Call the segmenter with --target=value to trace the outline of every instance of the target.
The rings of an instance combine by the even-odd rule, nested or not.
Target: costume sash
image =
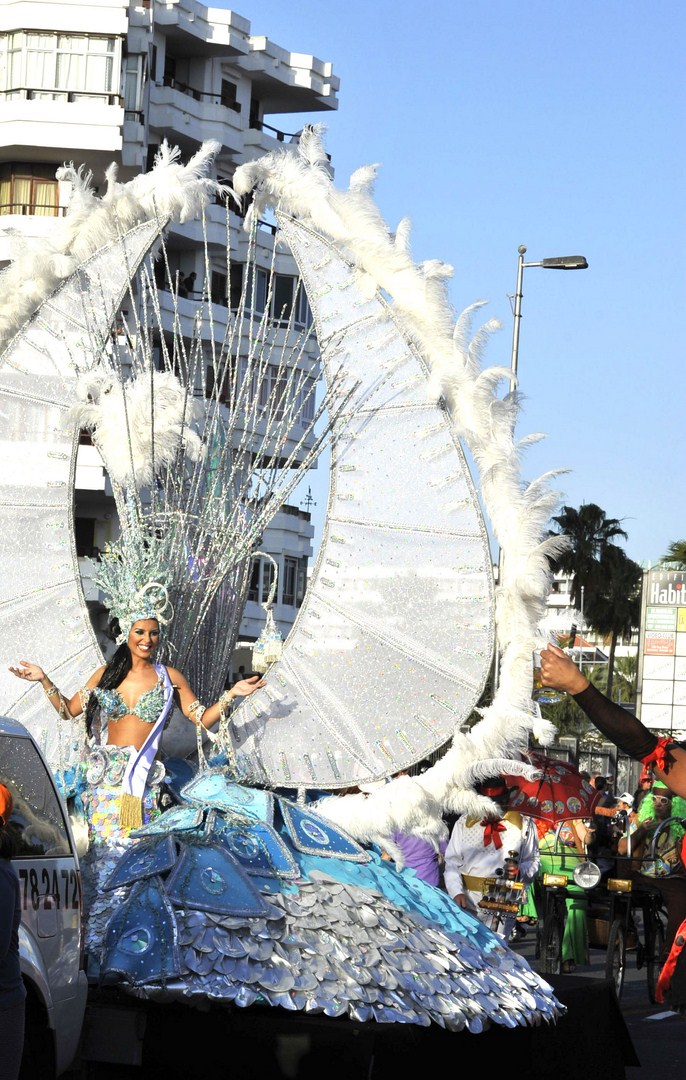
[[[155,759],[168,716],[173,704],[173,688],[166,667],[156,661],[153,666],[164,682],[165,702],[160,713],[142,747],[130,758],[124,774],[121,792],[122,824],[129,824],[128,818],[132,813],[136,820],[135,825],[143,822],[137,820],[141,812],[141,800],[144,792],[149,771]],[[130,801],[135,800],[136,806]]]

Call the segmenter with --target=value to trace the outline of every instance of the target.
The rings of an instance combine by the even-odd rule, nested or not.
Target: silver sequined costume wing
[[[2,458],[0,465],[0,525],[1,549],[0,600],[0,650],[8,662],[33,657],[38,649],[43,665],[63,687],[78,687],[103,662],[84,598],[74,544],[73,494],[79,434],[65,420],[74,401],[78,374],[97,362],[118,308],[140,263],[159,236],[160,222],[153,220],[140,225],[100,249],[87,260],[44,302],[0,356],[0,408],[3,420]],[[60,754],[56,721],[46,724],[46,699],[28,684],[20,683],[3,665],[0,669],[0,695],[3,711],[30,727],[39,738],[49,759],[57,766]]]
[[[430,393],[427,367],[381,294],[364,289],[358,270],[321,236],[293,220],[280,217],[281,234],[298,261],[312,307],[324,370],[357,386],[333,446],[328,505],[321,548],[304,603],[280,661],[271,672],[266,689],[252,696],[234,718],[239,765],[255,780],[274,786],[336,787],[386,776],[411,764],[445,744],[468,717],[481,694],[491,663],[495,630],[492,562],[482,514],[463,454],[444,403]]]

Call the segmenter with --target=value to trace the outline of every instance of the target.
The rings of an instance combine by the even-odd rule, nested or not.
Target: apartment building
[[[229,10],[206,6],[191,0],[0,0],[0,267],[9,258],[8,235],[45,236],[69,205],[70,186],[54,177],[59,166],[69,161],[91,170],[96,188],[104,183],[104,171],[115,161],[121,182],[150,168],[162,140],[179,147],[185,161],[210,137],[222,145],[215,162],[217,177],[230,184],[235,167],[297,137],[304,115],[336,109],[338,84],[330,63],[284,48],[253,32],[250,20]],[[229,215],[231,275],[227,271],[227,218],[224,204],[210,205],[204,221],[171,226],[166,245],[169,276],[158,279],[161,335],[180,331],[189,342],[194,332],[197,303],[204,294],[211,301],[212,319],[200,332],[222,340],[238,300],[248,242],[237,206]],[[100,598],[92,583],[93,559],[117,533],[116,512],[108,479],[96,449],[85,440],[80,449],[76,481],[76,541],[86,596],[97,613]],[[261,547],[279,566],[274,615],[284,637],[292,624],[304,591],[313,535],[309,512],[297,506],[284,506],[263,536]],[[253,304],[258,313],[271,303],[275,334],[282,344],[287,334],[298,334],[308,324],[309,312],[293,258],[280,246],[274,251],[274,228],[265,223],[258,231]],[[272,580],[272,560],[256,559],[240,638],[250,641],[258,636]],[[311,342],[297,361],[314,381],[320,376],[315,342]],[[303,402],[303,425],[311,418],[315,398],[310,394]],[[213,387],[212,348],[207,340],[207,385]],[[265,285],[270,270],[274,273],[270,300]],[[249,668],[249,654],[244,653],[242,666]]]

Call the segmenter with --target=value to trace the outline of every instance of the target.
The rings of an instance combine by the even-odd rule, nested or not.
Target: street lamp
[[[510,390],[514,391],[516,380],[518,363],[519,341],[521,318],[521,311],[523,276],[524,267],[541,267],[545,269],[578,270],[588,268],[588,262],[584,256],[566,256],[545,258],[537,262],[524,262],[524,256],[527,250],[526,246],[520,245],[518,249],[518,266],[516,290],[514,298],[513,325]]]
[[[584,256],[565,256],[545,258],[536,262],[525,262],[524,259],[527,249],[525,245],[520,245],[518,249],[518,265],[516,289],[513,308],[513,329],[510,384],[510,393],[514,392],[517,377],[521,312],[523,274],[525,267],[540,267],[545,269],[568,270],[579,270],[588,268],[588,262]],[[499,650],[496,644],[494,676],[494,689],[499,686]],[[503,577],[503,553],[500,547],[498,561],[498,585],[502,585]]]

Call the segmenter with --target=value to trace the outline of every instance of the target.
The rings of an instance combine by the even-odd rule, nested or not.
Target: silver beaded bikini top
[[[116,721],[127,715],[134,715],[145,723],[152,724],[157,720],[165,703],[164,684],[161,676],[156,685],[141,695],[135,705],[130,708],[123,699],[118,689],[102,689],[96,686],[92,692],[96,697],[102,713],[109,720]]]

